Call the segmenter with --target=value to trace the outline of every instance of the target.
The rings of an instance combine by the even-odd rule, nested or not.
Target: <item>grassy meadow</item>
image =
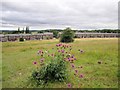
[[[82,66],[84,67],[78,71],[84,74],[84,78],[81,78],[79,82],[78,81],[78,80],[74,75],[70,73],[68,78],[69,78],[70,83],[71,83],[73,88],[118,88],[118,76],[117,78],[118,72],[117,74],[118,66],[118,39],[116,38],[100,38],[102,39],[94,38],[89,38],[91,39],[85,38],[87,39],[77,39],[73,42],[75,43],[68,43],[72,46],[73,50],[72,53],[76,56],[77,60],[76,59],[75,63],[77,66]],[[31,86],[29,83],[28,77],[30,76],[32,71],[36,68],[33,64],[34,59],[35,60],[39,60],[39,58],[37,54],[37,51],[41,49],[44,50],[51,50],[58,42],[59,44],[59,40],[53,39],[55,40],[47,40],[35,41],[15,42],[3,42],[2,45],[2,87],[5,88],[23,88],[21,87],[28,88],[34,88],[34,86]],[[67,88],[67,87],[66,83],[69,83],[69,82],[65,82],[59,83],[61,82],[56,82],[54,83],[47,83],[49,84],[44,87],[47,88]],[[80,49],[84,50],[84,53],[80,54],[78,53],[78,49]],[[102,62],[100,63],[102,64],[98,64],[98,61]]]

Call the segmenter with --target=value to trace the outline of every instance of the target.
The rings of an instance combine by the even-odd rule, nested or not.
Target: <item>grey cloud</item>
[[[15,26],[22,26],[29,25],[34,28],[36,26],[40,27],[39,26],[47,28],[47,25],[49,28],[53,27],[53,28],[57,26],[59,28],[67,26],[73,27],[81,29],[90,29],[109,28],[117,28],[118,12],[118,8],[117,6],[118,0],[50,0],[40,1],[42,0],[36,1],[27,1],[25,2],[21,0],[20,2],[17,2],[9,0],[9,2],[7,1],[2,2],[2,19],[4,26],[4,28],[8,26],[7,25],[14,27]]]

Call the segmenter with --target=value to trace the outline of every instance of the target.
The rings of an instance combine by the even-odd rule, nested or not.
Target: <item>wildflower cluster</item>
[[[67,67],[69,64],[70,66],[70,67],[74,72],[75,77],[82,78],[84,77],[84,75],[80,73],[79,72],[79,68],[84,68],[81,66],[75,66],[74,62],[78,59],[72,54],[72,50],[73,50],[71,46],[71,45],[59,43],[60,44],[56,44],[56,47],[51,50],[47,51],[49,50],[42,51],[44,50],[40,50],[36,53],[38,54],[40,58],[39,61],[34,61],[33,63],[36,67],[37,65],[37,70],[35,70],[32,74],[32,76],[34,80],[37,84],[37,85],[44,84],[50,81],[50,82],[53,81],[59,81],[61,82],[66,80],[69,75],[68,76],[69,71]],[[73,84],[69,83],[68,82],[67,87],[71,88]],[[83,53],[84,53],[84,51],[79,49],[78,52]]]

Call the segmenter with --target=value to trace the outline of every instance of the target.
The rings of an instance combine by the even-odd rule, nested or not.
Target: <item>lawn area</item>
[[[117,38],[113,38],[109,39],[109,38],[93,39],[89,39],[85,38],[87,39],[76,39],[74,43],[70,43],[73,49],[72,53],[76,56],[77,60],[75,61],[75,65],[84,67],[78,71],[83,74],[84,74],[84,78],[81,78],[78,82],[78,80],[74,75],[70,73],[68,78],[70,82],[59,83],[59,82],[54,83],[50,83],[44,87],[49,88],[67,88],[67,83],[71,83],[73,88],[118,88],[118,76],[117,78],[118,72],[118,40]],[[37,55],[37,51],[41,49],[46,50],[51,50],[59,41],[55,39],[56,40],[47,40],[35,41],[15,42],[3,42],[2,45],[2,87],[5,88],[15,88],[17,87],[22,88],[20,87],[29,88],[34,88],[34,87],[29,85],[28,81],[28,77],[32,74],[31,73],[35,68],[34,64],[33,66],[33,61],[35,60],[39,60],[39,58]],[[78,49],[80,49],[84,50],[84,53],[80,54],[78,53]],[[100,63],[102,64],[98,64],[98,61],[102,62]]]

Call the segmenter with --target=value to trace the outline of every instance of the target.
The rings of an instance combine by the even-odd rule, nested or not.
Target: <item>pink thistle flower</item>
[[[44,58],[41,58],[40,60],[41,64],[44,60]]]
[[[73,69],[75,67],[73,63],[71,66]]]
[[[80,73],[79,78],[83,78],[84,76],[85,75],[81,74]]]
[[[60,45],[56,44],[57,47]]]
[[[76,60],[76,58],[73,59]]]
[[[83,53],[85,51],[81,50],[80,49],[80,53]]]
[[[41,64],[43,61],[44,60],[40,60]]]
[[[72,59],[68,58],[68,62],[69,61]]]
[[[76,73],[78,73],[78,70],[75,70]]]
[[[72,55],[71,58],[74,58],[74,55]]]
[[[58,46],[62,46],[61,42],[59,45],[58,43]]]
[[[64,50],[61,50],[62,53],[64,53]]]
[[[60,50],[57,51],[60,52]]]
[[[71,83],[67,84],[68,88],[71,88],[73,86],[70,84]]]
[[[51,54],[51,56],[54,56],[54,54]]]
[[[40,53],[43,51],[41,50],[37,51]]]
[[[35,60],[33,63],[34,65],[38,63],[36,62]]]
[[[39,59],[43,61],[45,59],[43,58]]]

